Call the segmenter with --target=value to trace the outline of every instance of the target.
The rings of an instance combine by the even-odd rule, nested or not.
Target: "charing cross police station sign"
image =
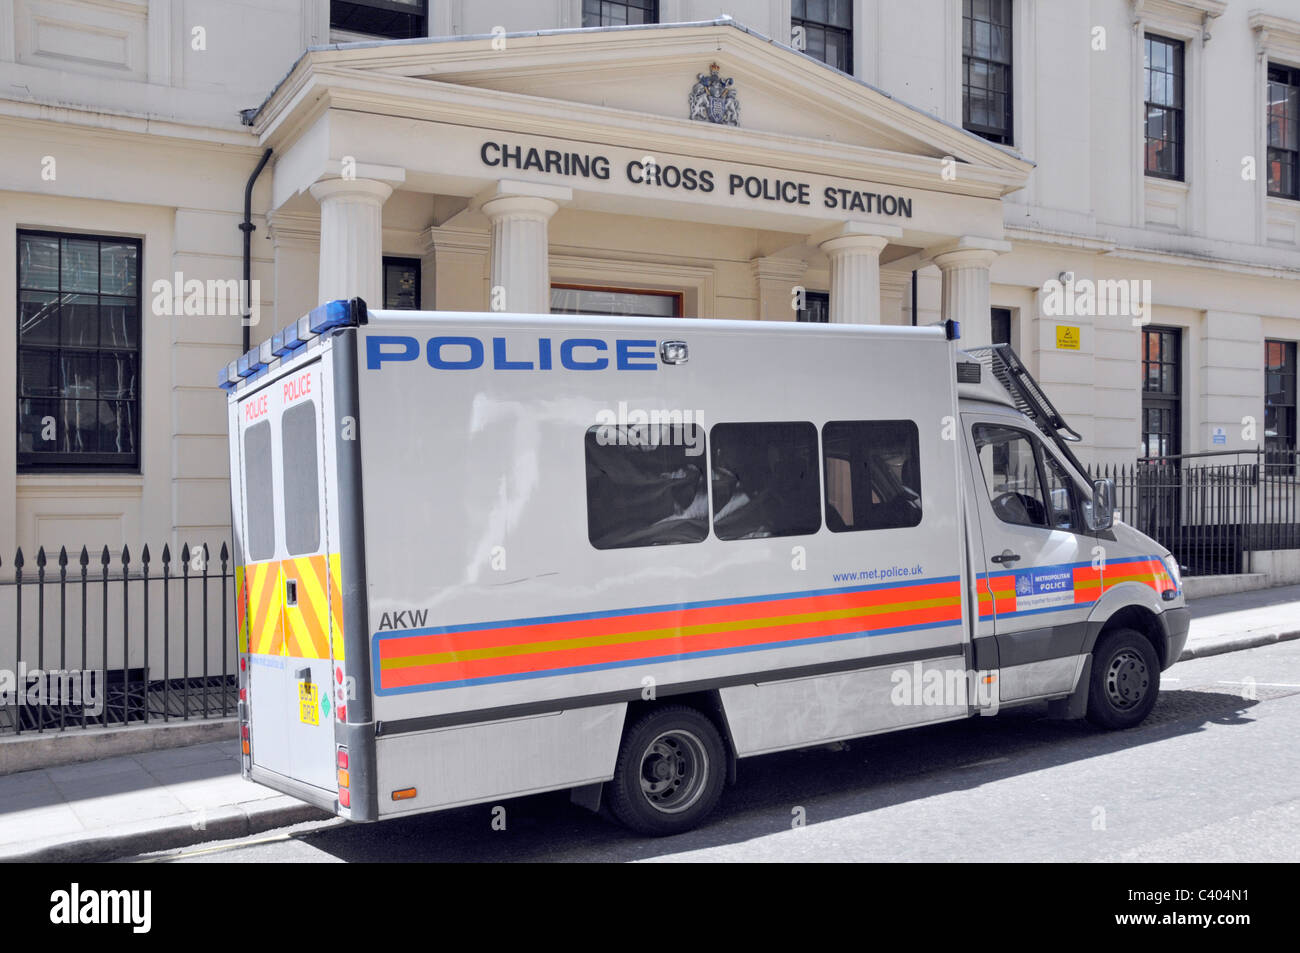
[[[627,161],[620,170],[629,183],[673,190],[680,194],[722,191],[731,196],[795,206],[809,206],[817,203],[828,209],[912,218],[912,200],[906,197],[828,185],[816,193],[808,182],[779,177],[745,174],[734,171],[656,162],[651,156]],[[606,155],[530,147],[502,141],[484,141],[479,150],[483,165],[503,170],[513,169],[608,181],[613,173],[614,165]]]

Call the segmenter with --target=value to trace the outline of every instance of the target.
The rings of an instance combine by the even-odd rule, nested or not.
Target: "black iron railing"
[[[1095,476],[1116,481],[1116,516],[1161,543],[1172,552],[1189,575],[1211,575],[1247,572],[1249,551],[1300,548],[1300,480],[1297,476],[1297,450],[1259,450],[1251,451],[1221,451],[1139,459],[1134,465],[1111,465],[1089,469]]]
[[[228,547],[223,543],[214,567],[207,545],[183,547],[176,563],[167,545],[155,563],[146,545],[135,562],[127,546],[115,558],[105,546],[95,560],[84,546],[74,559],[62,548],[52,561],[42,547],[30,561],[19,548],[9,567],[0,566],[0,618],[14,624],[0,626],[0,734],[224,717],[234,713],[237,701],[234,578]]]

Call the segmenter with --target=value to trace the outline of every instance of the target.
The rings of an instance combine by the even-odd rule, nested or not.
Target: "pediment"
[[[1019,177],[1029,173],[1031,162],[792,50],[725,20],[702,24],[670,24],[644,28],[543,33],[344,47],[312,53],[333,68],[375,72],[534,99],[547,104],[572,104],[576,115],[614,110],[678,124],[681,132],[707,137],[709,126],[721,136],[750,131],[796,140],[935,159],[951,156],[960,162]],[[740,106],[736,127],[691,119],[690,94],[701,76],[709,77],[714,64]]]

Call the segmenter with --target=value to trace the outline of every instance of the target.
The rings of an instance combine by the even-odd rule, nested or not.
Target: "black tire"
[[[1093,650],[1087,713],[1088,721],[1099,727],[1112,730],[1132,728],[1144,720],[1156,702],[1160,684],[1160,666],[1154,647],[1144,635],[1132,629],[1119,628],[1103,633]]]
[[[693,829],[716,807],[725,781],[726,749],[715,724],[698,710],[675,704],[642,715],[625,733],[612,779],[608,788],[610,810],[621,823],[642,835],[667,836]]]

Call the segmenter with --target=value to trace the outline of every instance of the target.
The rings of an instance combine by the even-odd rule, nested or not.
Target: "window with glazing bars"
[[[132,470],[138,467],[140,387],[140,242],[136,239],[23,230],[17,235],[17,465],[19,470],[86,468]]]
[[[1296,361],[1297,347],[1295,342],[1268,340],[1264,343],[1266,349],[1265,386],[1265,450],[1276,452],[1289,451],[1296,449],[1297,369]]]
[[[427,0],[330,0],[330,27],[334,29],[392,39],[407,39],[427,36]]]
[[[1181,180],[1184,176],[1184,45],[1181,41],[1148,34],[1144,37],[1144,73],[1145,129],[1144,172],[1150,176]]]
[[[853,71],[852,50],[852,0],[791,0],[792,45],[806,54],[850,75]]]
[[[1142,417],[1140,429],[1140,457],[1162,457],[1180,454],[1181,336],[1177,328],[1145,328],[1142,333],[1141,371],[1142,375]]]
[[[1267,189],[1270,196],[1300,200],[1300,70],[1270,64],[1268,69],[1267,160]]]
[[[1011,15],[1012,0],[963,0],[963,127],[993,142],[1011,145],[1013,137],[1012,35]]]
[[[649,24],[658,23],[658,0],[583,0],[583,17],[582,24],[584,28],[630,25]]]

